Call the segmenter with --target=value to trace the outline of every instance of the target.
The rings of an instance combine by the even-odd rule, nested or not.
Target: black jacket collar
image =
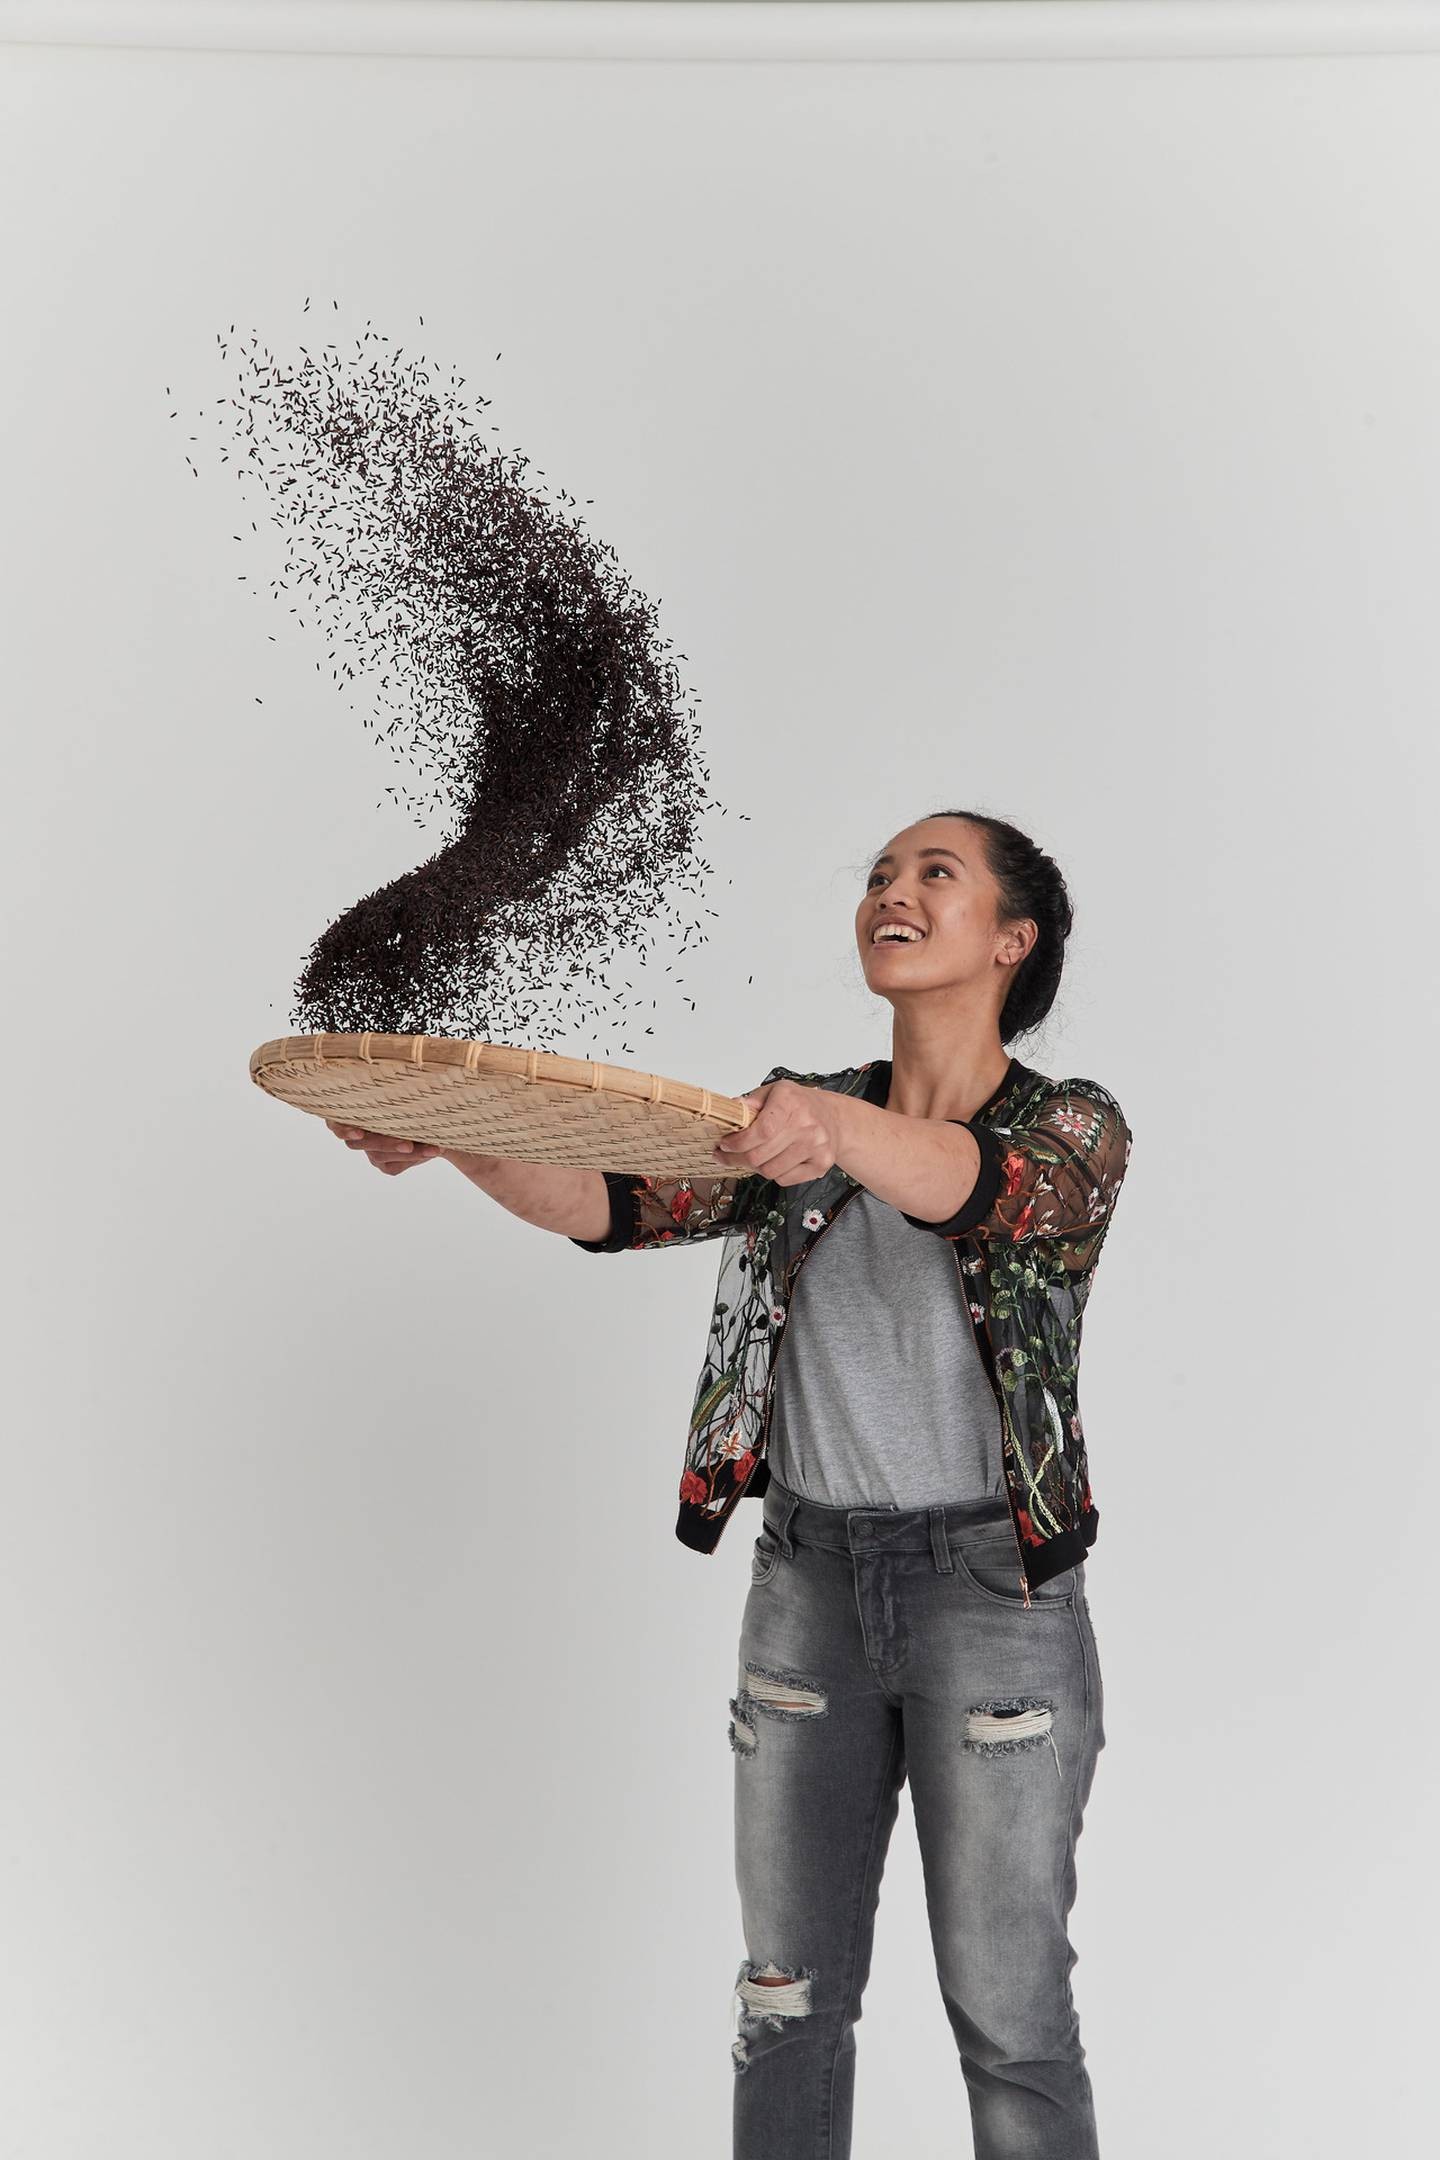
[[[977,1118],[988,1118],[1019,1090],[1020,1085],[1034,1076],[1033,1070],[1012,1054],[1006,1072],[994,1094],[973,1114]],[[888,1103],[894,1061],[884,1058],[873,1060],[866,1075],[862,1092],[863,1098],[882,1108]]]

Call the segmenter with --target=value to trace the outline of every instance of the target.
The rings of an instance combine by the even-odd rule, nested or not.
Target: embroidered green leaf
[[[731,1367],[703,1392],[696,1404],[690,1422],[689,1430],[692,1434],[703,1425],[734,1384],[738,1376],[738,1367]]]

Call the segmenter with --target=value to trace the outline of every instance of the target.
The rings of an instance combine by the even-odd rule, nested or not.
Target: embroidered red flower
[[[680,1499],[693,1504],[703,1504],[708,1496],[706,1482],[696,1471],[687,1469],[682,1477],[680,1485]]]
[[[676,1189],[671,1201],[669,1211],[674,1220],[680,1224],[684,1223],[695,1204],[695,1195],[692,1188],[681,1186]]]
[[[1022,1539],[1029,1544],[1038,1546],[1044,1543],[1044,1539],[1035,1529],[1027,1511],[1023,1508],[1017,1508],[1016,1513],[1018,1525]]]
[[[1013,1197],[1022,1187],[1025,1171],[1025,1158],[1013,1150],[1007,1152],[1002,1161],[1000,1198]],[[1017,1241],[1030,1232],[1033,1220],[1033,1202],[1028,1199],[1010,1232],[1012,1241]]]
[[[748,1479],[756,1460],[753,1450],[748,1450],[735,1459],[732,1466],[736,1485],[742,1484]]]

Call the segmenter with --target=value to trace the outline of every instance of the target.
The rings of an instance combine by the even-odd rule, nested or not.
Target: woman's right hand
[[[583,1239],[600,1239],[606,1235],[610,1220],[610,1205],[604,1177],[600,1171],[463,1151],[371,1132],[345,1121],[326,1118],[327,1127],[353,1151],[362,1152],[387,1177],[436,1158],[448,1161],[476,1186],[512,1214],[540,1228]]]
[[[372,1164],[387,1175],[392,1175],[444,1155],[446,1151],[434,1144],[411,1141],[373,1132],[326,1118],[327,1127],[352,1150],[364,1153]]]

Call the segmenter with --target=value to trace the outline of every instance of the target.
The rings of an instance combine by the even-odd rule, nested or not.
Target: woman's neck
[[[922,1045],[896,1043],[892,1046],[890,1084],[886,1107],[905,1115],[935,1119],[969,1119],[998,1092],[1008,1073],[1013,1058],[997,1040],[979,1046],[933,1042]]]

